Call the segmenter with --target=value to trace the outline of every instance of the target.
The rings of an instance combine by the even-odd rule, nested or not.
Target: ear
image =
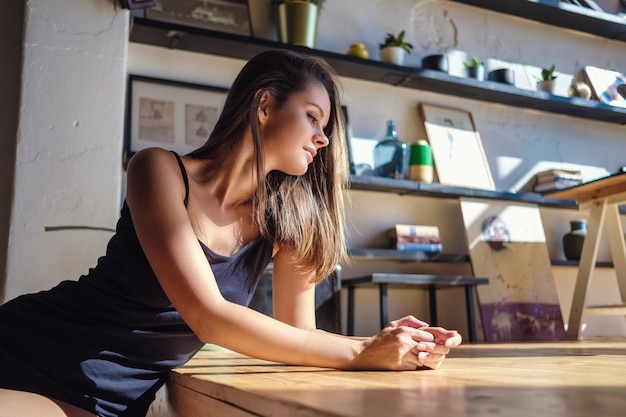
[[[271,101],[272,103],[272,98],[271,94],[267,91],[263,91],[261,97],[259,101],[259,105],[258,116],[260,121],[262,122],[266,120],[268,116],[268,111],[270,107]]]

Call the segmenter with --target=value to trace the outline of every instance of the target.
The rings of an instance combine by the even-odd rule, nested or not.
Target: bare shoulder
[[[129,162],[127,176],[127,199],[133,200],[136,196],[164,196],[173,193],[184,193],[184,187],[179,166],[174,155],[170,151],[159,148],[148,148],[140,151],[133,155]]]

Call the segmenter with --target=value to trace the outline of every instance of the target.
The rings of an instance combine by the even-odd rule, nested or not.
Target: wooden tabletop
[[[175,416],[230,416],[239,417],[266,416],[311,417],[315,416],[336,417],[477,416],[623,417],[626,409],[626,338],[615,341],[593,341],[503,344],[465,344],[454,350],[439,370],[403,372],[352,372],[284,365],[253,359],[225,350],[201,351],[187,365],[172,372],[167,386]]]
[[[620,202],[626,199],[626,171],[615,174],[592,181],[587,182],[577,186],[549,193],[545,195],[550,198],[571,200],[575,200],[579,204],[595,200],[610,198],[615,196],[619,196],[615,202]]]

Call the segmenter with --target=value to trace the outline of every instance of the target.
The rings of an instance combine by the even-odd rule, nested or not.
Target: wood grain
[[[185,366],[172,372],[168,387],[176,416],[219,416],[361,417],[433,415],[452,416],[483,416],[490,415],[517,416],[586,417],[591,416],[622,417],[626,408],[626,340],[610,341],[581,341],[462,345],[453,351],[440,370],[401,372],[352,372],[284,365],[253,359],[228,351],[201,351]]]

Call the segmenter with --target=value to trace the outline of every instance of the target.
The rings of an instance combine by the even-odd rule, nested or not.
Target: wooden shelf
[[[363,248],[353,248],[348,250],[349,256],[353,258],[377,260],[387,260],[405,262],[435,262],[450,263],[469,262],[469,258],[467,254],[437,253],[428,254],[423,252],[416,252],[400,251],[393,249]]]
[[[626,108],[614,107],[596,101],[556,96],[545,92],[525,90],[500,83],[453,76],[442,72],[418,68],[402,66],[325,51],[299,47],[262,39],[208,30],[134,17],[130,34],[130,41],[150,45],[247,60],[265,49],[282,48],[313,54],[326,59],[339,75],[352,78],[477,100],[594,120],[620,124],[626,124]]]
[[[350,190],[358,190],[382,192],[388,192],[403,195],[409,195],[453,199],[457,199],[463,197],[478,198],[498,200],[513,201],[523,203],[531,203],[546,207],[559,208],[577,209],[578,205],[574,200],[547,198],[535,193],[517,193],[502,191],[495,191],[460,187],[448,186],[437,183],[430,184],[411,180],[403,180],[372,176],[351,176]]]
[[[570,29],[624,42],[626,42],[626,18],[613,14],[594,10],[555,0],[508,0],[504,1],[484,0],[451,0],[458,2],[502,13],[516,16],[563,28]]]

